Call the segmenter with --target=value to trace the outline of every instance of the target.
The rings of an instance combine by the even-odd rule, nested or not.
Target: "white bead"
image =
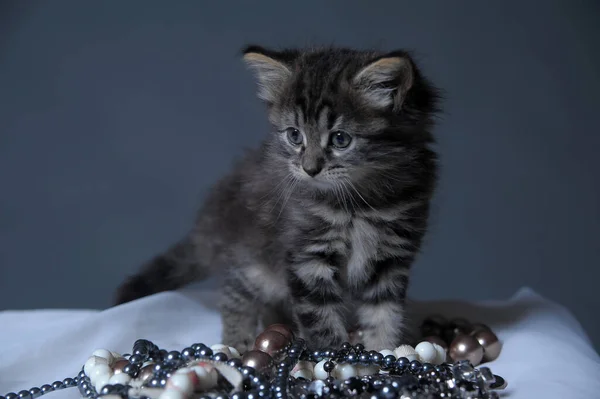
[[[221,344],[214,344],[216,345],[212,345],[210,348],[215,354],[219,352],[223,353],[229,357],[231,356],[231,352],[228,346]]]
[[[378,368],[374,366],[370,365],[372,366],[360,366],[357,368],[357,372],[358,376],[364,376],[373,375],[377,373],[378,372]]]
[[[166,389],[157,397],[160,399],[186,399],[187,395],[180,391],[176,389]]]
[[[417,353],[412,346],[408,345],[401,345],[394,350],[395,355],[398,359],[402,357],[406,358],[410,361],[417,360]]]
[[[437,357],[437,352],[432,343],[427,341],[423,341],[418,344],[415,348],[418,356],[418,360],[423,363],[434,363]]]
[[[314,368],[313,373],[315,378],[318,379],[323,380],[327,378],[328,377],[328,373],[324,370],[324,364],[329,360],[323,360],[319,362],[314,366]]]
[[[229,350],[231,354],[232,359],[233,358],[241,358],[241,356],[239,352],[236,348],[232,347],[228,347]]]
[[[357,376],[358,372],[356,368],[353,366],[349,364],[338,364],[334,369],[334,376],[339,379],[344,380],[348,379],[348,378]]]
[[[312,370],[304,368],[302,368],[293,372],[292,375],[295,378],[303,378],[310,381],[313,379],[313,374]]]
[[[84,366],[84,370],[85,374],[89,377],[91,375],[91,371],[94,366],[98,364],[103,364],[108,365],[108,361],[104,358],[103,358],[96,356],[92,356],[85,362]]]
[[[91,354],[94,356],[102,357],[108,361],[108,364],[111,364],[115,360],[114,357],[110,351],[105,349],[97,349]]]
[[[190,368],[197,374],[199,380],[199,384],[198,388],[201,390],[208,390],[216,386],[218,377],[216,370],[212,367],[209,371],[205,367],[199,366],[194,366]]]
[[[447,357],[446,350],[441,346],[439,344],[433,343],[433,345],[436,351],[436,357],[435,364],[437,365],[441,364],[445,362]]]
[[[168,380],[167,385],[167,389],[173,388],[181,391],[188,395],[192,393],[194,389],[194,385],[187,373],[174,373]]]
[[[385,357],[389,355],[395,356],[394,352],[390,350],[384,349],[385,350],[381,350],[379,353],[383,355],[383,357]]]
[[[113,373],[109,366],[106,364],[97,364],[91,368],[89,377],[91,382],[95,385],[96,385],[98,380],[105,377],[106,377],[107,382],[110,377],[111,377]]]
[[[131,381],[131,377],[125,373],[118,373],[120,374],[115,374],[110,377],[109,382],[112,385],[116,384],[120,384],[125,385]]]
[[[98,392],[106,385],[109,384],[110,379],[113,375],[110,373],[105,373],[107,374],[103,374],[97,375],[94,379],[90,379]]]

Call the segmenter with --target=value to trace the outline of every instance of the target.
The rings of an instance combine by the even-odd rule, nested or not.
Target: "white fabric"
[[[76,375],[89,355],[97,348],[104,348],[123,353],[130,351],[132,343],[139,338],[150,339],[162,348],[178,350],[197,341],[211,345],[220,341],[220,319],[214,304],[214,292],[190,288],[177,292],[163,293],[103,311],[59,310],[8,311],[0,312],[0,395],[29,388]],[[600,398],[600,359],[579,324],[567,310],[541,297],[529,289],[522,289],[510,300],[498,302],[470,303],[448,301],[436,302],[416,302],[411,306],[414,312],[413,321],[417,323],[422,314],[440,313],[449,317],[463,317],[488,324],[497,332],[504,345],[500,358],[488,365],[494,373],[502,376],[508,381],[507,398],[521,399],[540,398],[583,399]],[[71,388],[48,395],[50,399],[79,397],[77,388]]]

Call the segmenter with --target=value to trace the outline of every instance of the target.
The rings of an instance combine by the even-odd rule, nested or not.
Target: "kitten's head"
[[[268,105],[270,121],[276,131],[268,140],[269,156],[292,175],[302,187],[336,194],[341,188],[395,186],[412,177],[405,173],[432,138],[429,131],[436,108],[436,91],[421,75],[411,57],[404,51],[383,53],[336,48],[274,51],[251,45],[244,52],[244,60],[255,72],[259,84],[258,96]]]

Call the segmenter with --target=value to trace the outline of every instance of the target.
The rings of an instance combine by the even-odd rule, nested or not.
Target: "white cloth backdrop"
[[[144,337],[169,350],[179,350],[193,343],[202,342],[210,345],[219,342],[221,328],[219,315],[215,306],[215,293],[205,287],[192,287],[176,292],[163,293],[103,311],[89,310],[53,310],[7,311],[0,312],[0,395],[49,383],[76,375],[87,358],[95,348],[105,348],[122,353],[129,352],[134,341]],[[496,373],[508,380],[507,397],[516,399],[547,398],[591,399],[600,397],[600,359],[579,324],[566,309],[525,288],[506,301],[471,303],[449,301],[429,302],[415,302],[412,306],[414,314],[411,318],[416,323],[424,314],[439,313],[451,317],[461,317],[486,323],[496,331],[504,345],[499,359],[487,365]],[[50,399],[79,397],[77,388],[71,388],[46,395]]]

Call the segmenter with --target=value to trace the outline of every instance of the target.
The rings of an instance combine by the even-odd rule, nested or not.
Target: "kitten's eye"
[[[344,132],[340,131],[336,132],[333,132],[330,136],[330,144],[336,148],[340,149],[344,149],[348,147],[352,141],[352,137],[348,134]]]
[[[288,128],[286,129],[287,137],[290,143],[297,146],[303,143],[303,137],[299,130],[294,128]]]

